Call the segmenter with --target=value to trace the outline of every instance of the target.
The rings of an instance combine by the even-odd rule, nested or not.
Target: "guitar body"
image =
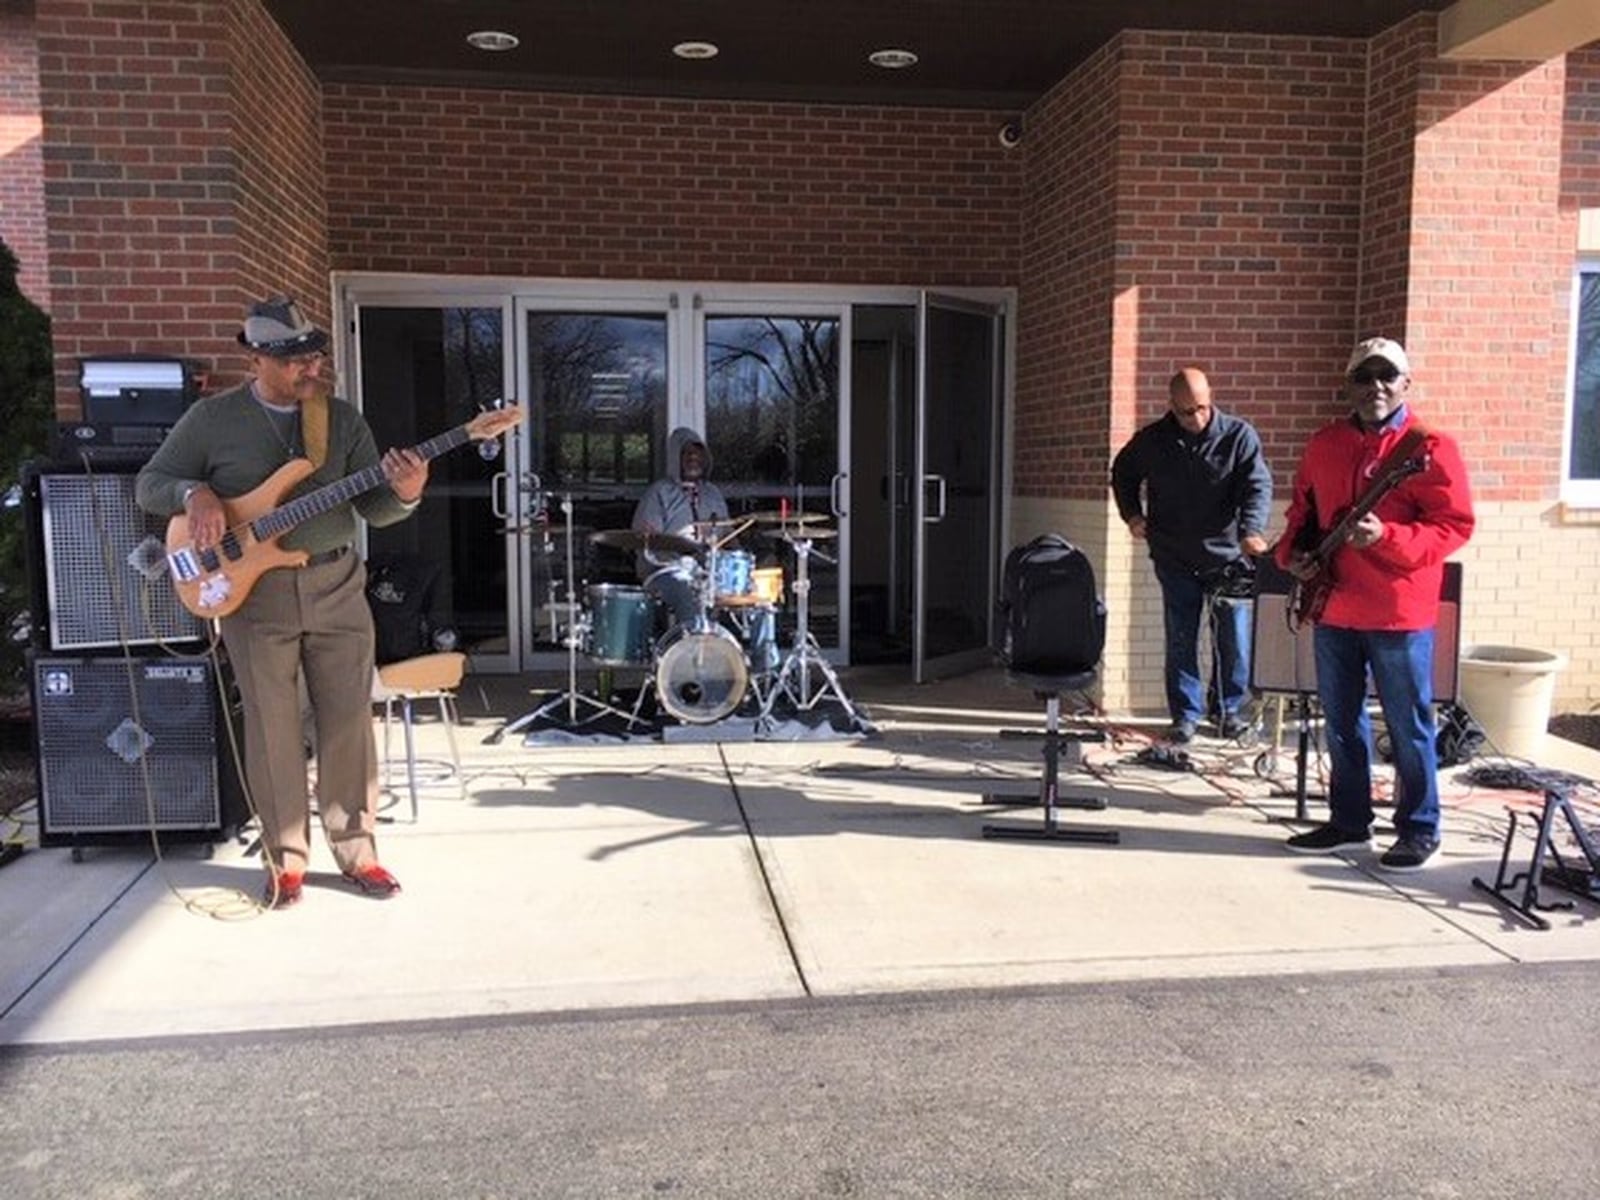
[[[284,550],[278,545],[282,537],[301,522],[327,512],[386,483],[381,462],[283,503],[285,497],[315,472],[314,464],[306,458],[287,462],[253,490],[238,497],[221,501],[228,527],[219,544],[202,552],[193,545],[186,515],[172,516],[166,533],[167,561],[177,597],[187,610],[203,620],[228,616],[242,606],[260,576],[279,567],[302,567],[310,557],[306,552]],[[458,446],[499,436],[523,420],[521,410],[513,405],[482,412],[465,424],[410,449],[425,461]]]
[[[1307,579],[1296,579],[1292,585],[1287,601],[1286,615],[1291,629],[1295,629],[1306,623],[1314,623],[1320,620],[1335,583],[1329,566],[1325,563],[1317,574]]]
[[[223,542],[203,555],[192,546],[186,515],[179,513],[170,519],[166,535],[166,546],[178,599],[189,612],[203,619],[226,617],[241,607],[262,574],[278,567],[302,567],[308,558],[307,552],[284,550],[278,544],[281,536],[257,541],[249,523],[279,507],[285,496],[316,470],[308,459],[295,459],[284,465],[253,490],[241,496],[221,501],[229,524]],[[195,569],[187,572],[179,564],[192,564]]]

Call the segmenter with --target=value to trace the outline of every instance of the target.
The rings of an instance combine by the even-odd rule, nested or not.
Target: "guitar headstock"
[[[523,410],[517,405],[509,405],[502,408],[489,410],[479,414],[466,424],[465,429],[469,437],[475,441],[483,441],[499,436],[521,422],[524,418]]]

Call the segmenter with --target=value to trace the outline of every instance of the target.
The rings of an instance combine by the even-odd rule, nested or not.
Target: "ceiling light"
[[[720,51],[718,46],[712,43],[703,41],[683,41],[672,47],[673,54],[683,59],[698,60],[710,59],[718,55]]]
[[[901,69],[915,65],[919,60],[918,55],[910,50],[895,48],[886,48],[875,51],[868,55],[868,61],[878,67],[888,69]]]
[[[521,40],[513,34],[495,30],[480,30],[468,34],[465,40],[475,48],[486,51],[508,51],[517,47]]]

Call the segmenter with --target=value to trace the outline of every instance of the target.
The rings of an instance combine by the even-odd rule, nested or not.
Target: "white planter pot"
[[[1556,673],[1568,666],[1567,656],[1549,651],[1498,645],[1473,645],[1463,648],[1460,659],[1459,687],[1461,702],[1484,729],[1491,744],[1488,748],[1510,757],[1536,759],[1540,751],[1550,721]]]

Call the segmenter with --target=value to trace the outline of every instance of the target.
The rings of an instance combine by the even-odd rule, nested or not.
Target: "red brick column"
[[[1559,481],[1576,211],[1561,203],[1566,64],[1450,63],[1434,59],[1435,21],[1422,16],[1395,27],[1372,41],[1360,290],[1353,334],[1384,333],[1404,340],[1417,371],[1419,412],[1434,414],[1462,439],[1478,498],[1486,500],[1554,499]]]
[[[39,83],[33,18],[21,12],[0,8],[0,235],[20,260],[19,284],[22,292],[42,308],[50,308],[40,129]]]
[[[138,6],[99,0],[39,0],[36,9],[41,103],[44,114],[44,190],[50,242],[50,283],[57,363],[57,409],[65,414],[78,410],[76,359],[86,354],[144,352],[184,355],[210,366],[213,385],[237,377],[243,362],[227,350],[249,298],[280,289],[294,292],[309,312],[325,320],[328,304],[319,96],[315,81],[256,0]]]

